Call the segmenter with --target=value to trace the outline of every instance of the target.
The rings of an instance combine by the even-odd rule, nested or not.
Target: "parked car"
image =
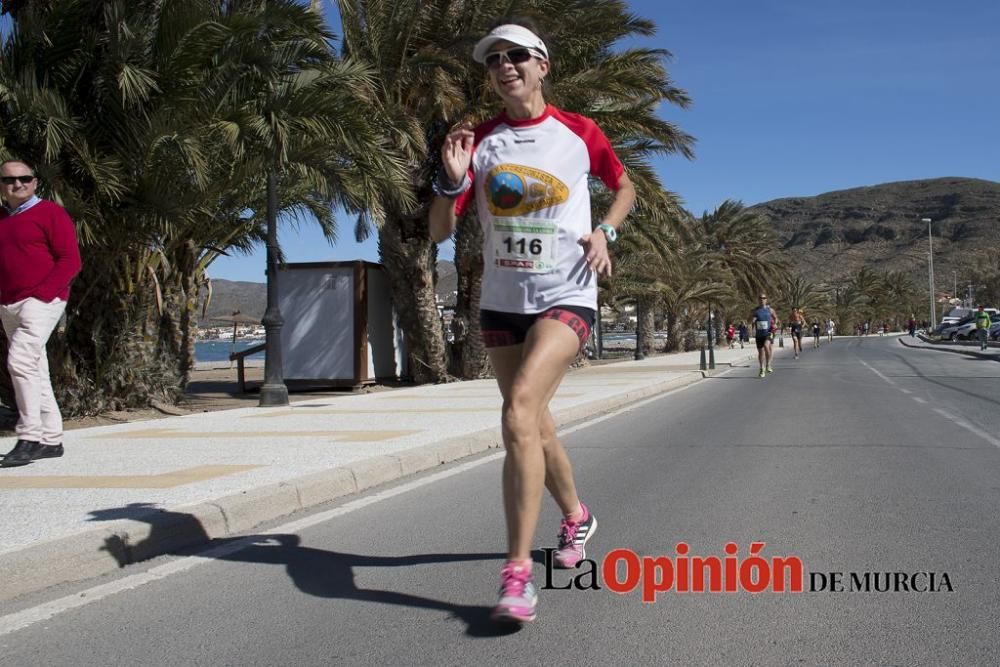
[[[992,324],[988,331],[988,335],[990,340],[1000,340],[1000,320],[992,320]]]
[[[943,322],[938,323],[935,327],[928,332],[928,335],[938,337],[942,336],[944,330],[955,326],[957,322],[945,322],[941,321]]]
[[[977,328],[975,320],[956,326],[955,330],[950,339],[965,340],[976,338],[976,330]]]
[[[952,309],[949,313],[941,318],[939,325],[945,325],[956,324],[966,317],[972,314],[973,311],[967,308],[961,308],[957,307]]]
[[[959,329],[972,322],[974,328],[974,320],[972,316],[967,316],[956,323],[944,325],[938,328],[940,329],[937,335],[938,335],[943,339],[951,341],[956,339],[956,335]]]
[[[975,317],[973,314],[971,322],[967,322],[958,326],[954,333],[953,338],[960,340],[969,340],[977,338]],[[1000,314],[993,308],[983,310],[990,315],[991,322],[991,326],[1000,320]]]

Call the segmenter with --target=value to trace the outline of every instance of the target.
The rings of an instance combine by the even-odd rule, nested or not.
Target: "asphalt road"
[[[194,557],[169,557],[102,582],[102,589],[78,590],[49,607],[17,610],[51,617],[0,636],[0,665],[350,665],[587,664],[778,665],[996,665],[1000,658],[1000,363],[905,348],[894,338],[838,339],[796,361],[784,354],[771,377],[758,379],[754,367],[734,370],[566,435],[582,494],[601,526],[588,551],[598,565],[613,548],[676,559],[675,543],[686,542],[692,555],[725,557],[725,543],[734,542],[743,560],[752,541],[766,542],[763,557],[799,557],[804,567],[804,592],[660,593],[654,603],[643,603],[640,590],[625,594],[602,590],[542,590],[538,622],[513,631],[489,623],[504,546],[497,458],[443,478],[425,478],[395,491],[326,510],[274,535],[262,535],[245,549],[234,543]],[[843,587],[867,573],[934,573],[938,592],[878,591],[852,592],[811,591],[817,573],[843,572]],[[547,500],[539,533],[544,543],[552,543],[559,519],[554,504]],[[60,612],[68,599],[93,603]],[[571,576],[558,572],[553,583],[563,586]]]

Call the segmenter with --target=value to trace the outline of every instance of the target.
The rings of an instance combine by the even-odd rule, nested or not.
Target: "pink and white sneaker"
[[[596,519],[586,506],[581,503],[584,514],[583,518],[577,521],[566,518],[562,519],[558,540],[558,548],[554,555],[554,560],[557,567],[567,569],[573,568],[586,557],[585,545],[593,536],[596,531],[597,525]]]
[[[498,622],[513,623],[524,623],[534,621],[536,617],[537,591],[532,579],[532,573],[531,564],[524,564],[508,561],[501,570],[501,584],[499,593],[500,597],[498,602],[491,612],[491,619]]]

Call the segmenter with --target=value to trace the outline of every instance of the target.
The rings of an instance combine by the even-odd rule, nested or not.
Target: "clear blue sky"
[[[780,197],[813,195],[834,190],[893,181],[962,175],[1000,182],[1000,1],[980,0],[632,0],[633,12],[655,22],[659,33],[641,44],[670,50],[675,58],[668,68],[676,84],[690,93],[694,104],[686,112],[665,106],[660,112],[697,138],[695,161],[674,157],[656,163],[663,181],[697,215],[728,199],[740,199],[748,205]],[[280,240],[290,262],[362,258],[377,261],[375,242],[354,243],[350,218],[341,218],[340,243],[331,248],[316,230],[306,225],[281,227]],[[252,256],[219,259],[208,269],[213,278],[264,281],[264,255],[262,248]],[[335,32],[340,32],[332,3],[324,5]]]

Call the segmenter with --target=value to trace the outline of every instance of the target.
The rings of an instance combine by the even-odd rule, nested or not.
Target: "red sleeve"
[[[475,137],[472,152],[473,164],[474,162],[476,149],[483,139],[487,136],[502,122],[502,118],[498,116],[477,126],[474,130]],[[455,204],[455,210],[456,216],[460,216],[464,213],[474,197],[475,187],[475,175],[471,165],[468,173],[469,177],[473,184],[468,190],[457,198]]]
[[[614,151],[610,142],[594,121],[582,115],[569,113],[558,109],[553,109],[553,115],[583,140],[587,148],[590,159],[589,173],[597,177],[610,189],[616,192],[619,188],[619,180],[624,171],[624,167]]]
[[[62,207],[55,205],[51,210],[48,228],[48,240],[54,261],[53,269],[34,290],[34,296],[46,302],[51,302],[66,290],[81,268],[82,264],[74,225],[70,217]]]
[[[456,198],[455,203],[455,214],[459,217],[464,213],[474,196],[475,188],[475,176],[471,167],[468,171],[468,175],[472,185],[470,188]],[[473,157],[475,154],[475,146],[473,149]]]

